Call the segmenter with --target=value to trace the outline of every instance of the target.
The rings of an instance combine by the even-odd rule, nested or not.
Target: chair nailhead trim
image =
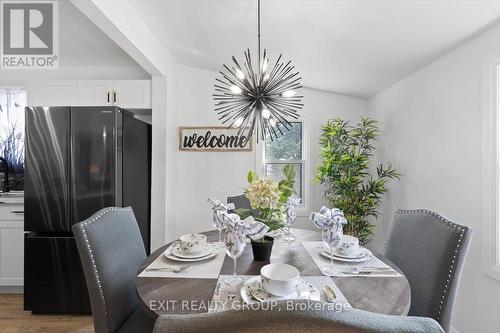
[[[456,247],[450,266],[448,277],[442,291],[441,295],[441,299],[440,303],[438,307],[437,316],[436,320],[439,321],[441,318],[441,310],[444,305],[445,298],[448,291],[449,282],[456,268],[455,264],[455,260],[460,249],[463,244],[462,242],[465,232],[467,228],[457,224],[449,220],[434,212],[424,209],[419,209],[417,210],[397,210],[394,219],[395,220],[398,215],[409,214],[427,214],[437,218],[440,222],[444,223],[460,232],[457,241]],[[385,247],[387,247],[388,242],[389,238],[386,241]],[[390,232],[392,232],[393,222]]]
[[[101,283],[99,275],[90,244],[87,235],[85,228],[88,225],[96,222],[102,217],[108,213],[112,211],[130,211],[131,209],[130,207],[122,208],[115,207],[111,207],[102,210],[96,215],[85,221],[80,223],[79,226],[81,230],[85,240],[91,260],[94,273],[95,274],[98,287],[102,302],[105,312],[105,316],[106,324],[109,331],[110,329],[109,317],[107,311],[106,302]]]

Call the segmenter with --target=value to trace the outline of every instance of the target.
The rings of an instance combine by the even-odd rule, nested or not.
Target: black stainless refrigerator
[[[26,107],[25,207],[24,308],[33,312],[60,313],[81,313],[90,312],[90,305],[84,276],[71,226],[86,219],[102,208],[112,206],[132,206],[148,253],[150,246],[151,133],[151,125],[134,118],[132,113],[116,107]]]

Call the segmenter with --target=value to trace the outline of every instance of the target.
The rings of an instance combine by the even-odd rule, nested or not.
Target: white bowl
[[[199,253],[205,250],[207,245],[207,236],[202,234],[188,234],[180,237],[180,246],[182,250],[186,253],[191,254]]]
[[[293,266],[287,264],[278,263],[274,264],[269,264],[262,267],[260,272],[261,274],[262,285],[265,290],[272,294],[276,296],[285,296],[289,295],[295,291],[298,287],[298,280],[300,273],[298,269]]]

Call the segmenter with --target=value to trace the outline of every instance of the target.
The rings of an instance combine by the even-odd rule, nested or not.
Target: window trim
[[[299,119],[290,122],[302,122],[302,160],[291,160],[290,163],[302,163],[302,194],[302,204],[296,208],[297,216],[302,217],[309,215],[309,206],[311,201],[310,194],[310,167],[311,161],[310,156],[309,139],[310,127],[309,120],[307,116],[302,115]],[[265,160],[265,146],[263,141],[259,141],[259,143],[255,145],[255,151],[256,155],[255,162],[255,169],[259,176],[265,176],[265,163],[284,163],[284,161],[277,160]]]
[[[483,273],[500,281],[500,231],[499,178],[500,174],[499,153],[500,146],[499,141],[500,126],[499,121],[500,94],[499,90],[500,68],[500,53],[496,53],[486,58],[483,64],[482,83],[482,122],[481,171],[481,244],[481,263]]]

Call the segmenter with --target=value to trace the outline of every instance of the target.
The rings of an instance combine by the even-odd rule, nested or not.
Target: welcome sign
[[[252,151],[252,139],[246,135],[238,135],[238,129],[234,128],[218,127],[179,127],[179,150],[184,151],[209,151],[220,152],[243,151]]]

